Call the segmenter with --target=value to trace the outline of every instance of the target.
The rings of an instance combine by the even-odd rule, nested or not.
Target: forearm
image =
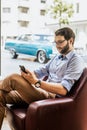
[[[47,91],[55,94],[66,95],[67,94],[67,90],[59,83],[55,83],[43,81],[41,81],[41,88]]]
[[[41,82],[41,86],[40,87],[45,90],[47,91],[55,94],[66,95],[67,91],[60,83],[47,82],[42,80]],[[21,73],[24,78],[30,83],[35,85],[36,81],[37,83],[39,79],[37,78],[34,72],[32,72],[28,71],[28,74],[27,74],[23,72]]]

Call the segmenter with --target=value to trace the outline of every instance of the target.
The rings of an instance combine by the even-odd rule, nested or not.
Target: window
[[[20,12],[25,13],[27,13],[29,9],[30,8],[19,6],[21,7],[18,7]]]
[[[76,13],[79,13],[79,3],[76,3]]]
[[[18,21],[19,25],[22,27],[28,27],[29,22],[27,21]]]
[[[32,34],[24,34],[26,35],[22,35],[18,37],[17,36],[17,40],[29,41],[32,40]]]
[[[3,8],[3,13],[10,13],[11,12],[11,8],[7,7],[5,8]]]
[[[44,16],[46,11],[44,10],[40,10],[40,15]]]
[[[41,3],[46,3],[46,0],[41,0]]]

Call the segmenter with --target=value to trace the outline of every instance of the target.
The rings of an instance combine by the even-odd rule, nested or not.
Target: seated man
[[[42,67],[32,72],[31,71],[26,69],[26,73],[22,71],[21,70],[21,74],[13,74],[5,78],[0,84],[0,130],[1,128],[4,116],[5,111],[5,107],[6,103],[20,104],[25,102],[29,104],[34,101],[46,99],[51,98],[55,98],[57,94],[58,96],[62,96],[66,95],[69,92],[73,85],[80,77],[82,73],[85,66],[84,65],[83,61],[79,55],[74,51],[74,47],[75,35],[72,29],[67,27],[63,27],[65,28],[58,29],[55,33],[55,44],[57,49],[59,53],[52,59],[46,64]],[[46,81],[41,80],[42,76],[43,78],[44,76],[48,76],[48,80]],[[60,52],[60,56],[59,54]]]

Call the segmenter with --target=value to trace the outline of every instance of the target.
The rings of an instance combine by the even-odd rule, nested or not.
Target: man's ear
[[[70,38],[70,42],[72,45],[74,41],[73,38]]]

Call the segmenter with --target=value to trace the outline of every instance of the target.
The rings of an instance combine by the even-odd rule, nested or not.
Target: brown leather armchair
[[[87,130],[87,68],[85,68],[83,73],[79,80],[78,80],[72,88],[71,90],[65,97],[52,99],[48,99],[34,102],[29,105],[26,104],[22,106],[8,105],[7,106],[7,118],[9,123],[11,127],[12,128],[16,130]]]

